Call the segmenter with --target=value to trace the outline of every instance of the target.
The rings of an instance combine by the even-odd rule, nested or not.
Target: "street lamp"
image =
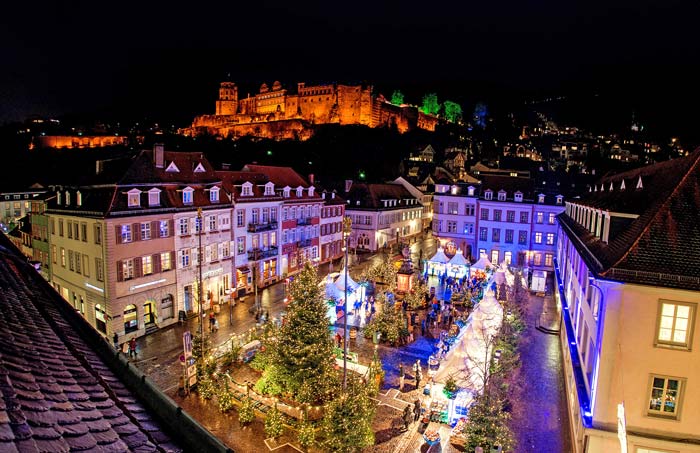
[[[200,340],[204,346],[203,337],[203,314],[202,307],[203,291],[202,284],[203,286],[202,269],[202,234],[203,230],[202,213],[202,209],[198,207],[197,212],[198,243],[198,299],[199,321],[199,332]],[[202,351],[202,356],[204,356],[204,351]]]
[[[344,255],[345,262],[344,297],[343,311],[344,315],[343,320],[344,318],[344,340],[343,363],[343,391],[345,391],[347,387],[347,365],[348,343],[348,331],[347,327],[348,311],[348,306],[347,302],[348,298],[348,260],[349,238],[352,230],[351,226],[352,222],[350,217],[345,217],[343,220]]]

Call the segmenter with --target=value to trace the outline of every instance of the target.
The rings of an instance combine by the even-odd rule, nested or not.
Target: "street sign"
[[[184,355],[185,359],[190,358],[192,355],[192,336],[190,331],[187,331],[183,333],[183,335]]]

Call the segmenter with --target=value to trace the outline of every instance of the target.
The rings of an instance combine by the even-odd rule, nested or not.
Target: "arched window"
[[[125,334],[138,330],[138,325],[137,308],[135,304],[126,306],[123,314],[124,322],[124,330]]]

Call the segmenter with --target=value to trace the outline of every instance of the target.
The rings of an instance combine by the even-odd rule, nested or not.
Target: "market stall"
[[[474,269],[477,269],[482,271],[486,271],[491,269],[492,268],[492,264],[486,256],[485,254],[482,254],[479,260],[475,263],[470,266]]]
[[[445,255],[443,247],[439,247],[435,255],[429,259],[427,263],[426,274],[428,275],[441,277],[441,276],[445,275],[447,267],[447,263],[451,260]]]
[[[449,261],[446,265],[447,276],[459,279],[463,278],[469,275],[469,262],[465,258],[461,249],[458,249],[456,253]]]

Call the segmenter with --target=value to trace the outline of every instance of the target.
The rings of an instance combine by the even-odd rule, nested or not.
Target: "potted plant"
[[[447,379],[445,383],[443,391],[447,398],[452,399],[454,398],[457,390],[457,385],[455,380],[453,376],[450,375]]]

